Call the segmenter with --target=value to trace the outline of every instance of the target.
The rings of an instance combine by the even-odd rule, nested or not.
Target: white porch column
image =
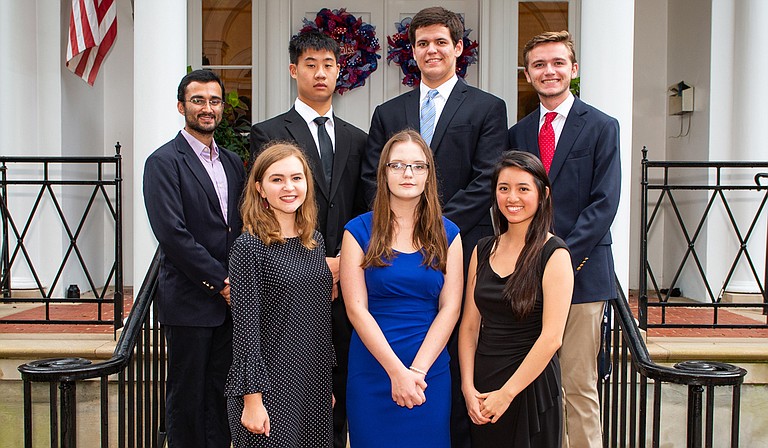
[[[768,72],[768,59],[756,56],[764,53],[763,27],[768,18],[768,3],[762,0],[712,0],[710,124],[709,159],[715,161],[725,160],[742,161],[765,161],[768,157],[768,129],[765,125],[768,121],[768,110],[755,104],[754,74]],[[738,249],[739,243],[725,211],[718,200],[717,207],[707,226],[707,274],[716,295],[725,278]],[[744,237],[759,204],[757,193],[746,194],[725,193],[735,218]],[[748,247],[760,279],[765,269],[764,252],[766,245],[766,218],[763,212],[763,218],[756,227]],[[759,289],[743,255],[725,291],[755,293]],[[751,171],[731,180],[743,184],[752,184],[754,175],[758,170]]]
[[[157,245],[149,226],[143,200],[143,172],[145,159],[157,148],[174,137],[183,125],[183,118],[176,109],[176,93],[179,82],[186,72],[187,60],[187,0],[135,0],[134,5],[134,159],[133,167],[134,185],[134,220],[133,235],[134,257],[134,285],[138,289],[143,279]]]
[[[613,245],[616,273],[626,293],[629,285],[629,238],[630,232],[629,209],[631,166],[635,152],[631,146],[632,136],[632,116],[634,21],[634,0],[619,0],[608,2],[597,0],[583,0],[581,12],[581,54],[578,55],[581,81],[581,99],[617,119],[620,124],[620,136],[622,175],[621,198],[618,212],[612,227]]]

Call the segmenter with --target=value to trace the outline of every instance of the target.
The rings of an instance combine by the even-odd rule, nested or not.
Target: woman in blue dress
[[[459,316],[463,283],[462,250],[458,226],[441,216],[432,152],[419,134],[409,129],[394,135],[383,148],[379,163],[377,178],[378,188],[372,211],[349,221],[343,239],[340,264],[342,288],[349,318],[354,327],[350,348],[347,399],[350,445],[355,448],[386,447],[450,447],[450,376],[446,344]]]

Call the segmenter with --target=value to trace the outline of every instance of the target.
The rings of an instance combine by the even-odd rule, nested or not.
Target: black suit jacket
[[[448,98],[436,126],[431,145],[434,154],[440,194],[443,205],[444,215],[460,227],[466,260],[471,255],[471,251],[480,238],[492,234],[489,210],[492,196],[491,177],[495,164],[506,147],[507,116],[506,106],[503,100],[479,89],[468,85],[460,78]],[[373,113],[362,170],[367,204],[371,204],[376,192],[376,171],[383,146],[392,135],[407,128],[419,131],[420,123],[419,89],[417,88],[379,105]]]
[[[242,223],[239,211],[239,204],[244,182],[244,171],[241,159],[234,153],[220,147],[220,157],[228,181],[228,220],[224,220],[214,186],[201,162],[180,132],[174,139],[157,149],[146,161],[143,187],[145,204],[152,229],[162,251],[157,296],[160,323],[171,325],[214,327],[223,324],[229,308],[219,293],[225,286],[224,281],[228,276],[228,261],[229,251],[234,241],[241,232]]]
[[[330,192],[326,184],[324,172],[318,149],[306,122],[293,107],[288,112],[252,126],[251,133],[251,161],[262,150],[265,144],[272,140],[294,141],[305,153],[315,180],[316,201],[318,206],[318,228],[326,242],[326,256],[332,257],[337,255],[340,249],[344,225],[351,219],[367,210],[361,192],[360,177],[361,155],[364,149],[367,136],[365,132],[342,120],[334,115],[335,144],[334,163]]]
[[[570,110],[556,148],[549,175],[552,186],[555,234],[565,240],[570,250],[575,274],[573,303],[593,302],[616,297],[610,228],[618,208],[621,185],[621,171],[619,147],[619,125],[617,120],[576,98]],[[510,148],[524,150],[539,156],[538,133],[540,112],[538,108],[511,128],[508,133]]]

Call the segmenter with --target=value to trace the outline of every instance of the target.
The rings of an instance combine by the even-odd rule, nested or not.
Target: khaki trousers
[[[602,438],[599,397],[597,387],[598,378],[597,357],[599,352],[601,337],[600,333],[605,301],[586,303],[572,304],[565,328],[562,345],[558,353],[561,365],[564,408],[563,448],[602,448]]]

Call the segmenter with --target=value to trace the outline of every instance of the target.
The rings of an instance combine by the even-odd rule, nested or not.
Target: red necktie
[[[549,173],[550,167],[554,156],[555,148],[555,136],[552,122],[558,114],[555,112],[549,112],[545,114],[545,121],[539,133],[539,141],[540,157],[547,173]]]

